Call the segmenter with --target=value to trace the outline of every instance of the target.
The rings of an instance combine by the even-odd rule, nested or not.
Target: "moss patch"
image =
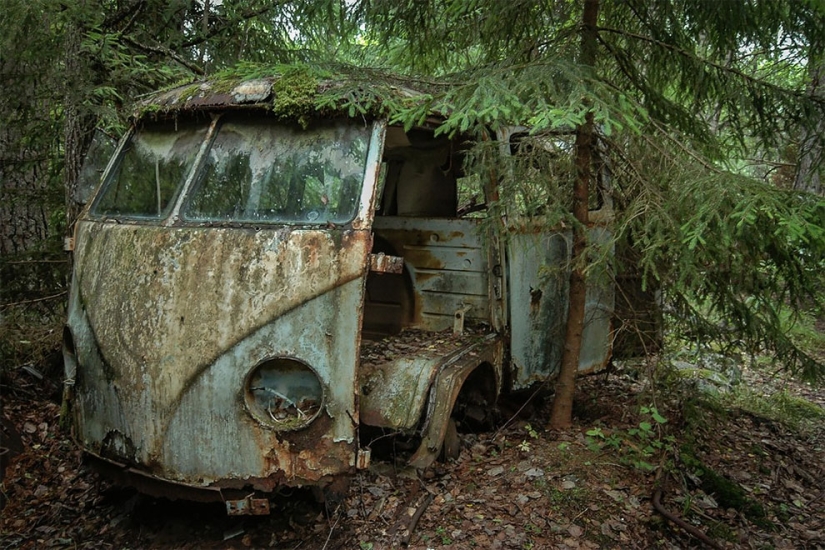
[[[695,471],[701,479],[701,489],[706,493],[713,496],[722,508],[732,508],[740,512],[749,520],[760,527],[766,529],[772,529],[776,527],[768,519],[764,507],[759,503],[748,497],[744,489],[737,483],[719,474],[696,457],[688,446],[682,446],[681,451],[681,461],[690,469]]]
[[[308,126],[309,117],[315,110],[315,106],[319,83],[318,78],[306,67],[297,66],[285,72],[273,85],[274,97],[272,105],[273,110],[280,118],[296,120],[304,127]]]

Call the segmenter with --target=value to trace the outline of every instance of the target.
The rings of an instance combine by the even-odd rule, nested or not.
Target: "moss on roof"
[[[390,117],[425,104],[431,99],[431,95],[405,87],[398,78],[364,70],[332,72],[306,65],[263,67],[255,65],[240,65],[205,80],[187,83],[154,93],[138,102],[134,114],[134,118],[155,117],[190,111],[236,108],[250,108],[265,109],[284,119],[297,120],[304,124],[310,118],[321,116],[362,116],[367,118]]]

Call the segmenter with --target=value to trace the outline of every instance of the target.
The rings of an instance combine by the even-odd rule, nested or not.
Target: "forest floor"
[[[768,367],[741,366],[733,385],[708,383],[704,368],[663,371],[650,363],[622,366],[579,380],[574,428],[563,431],[545,431],[551,398],[539,392],[527,402],[502,403],[502,421],[497,431],[463,434],[459,459],[441,463],[421,472],[378,459],[356,476],[344,501],[327,510],[302,491],[274,497],[269,517],[226,517],[223,506],[154,499],[109,484],[88,468],[66,432],[58,428],[59,407],[41,381],[18,369],[3,385],[3,425],[22,435],[18,449],[9,431],[2,445],[16,452],[5,471],[0,548],[127,548],[240,549],[251,548],[374,550],[407,546],[414,549],[681,548],[700,547],[825,549],[825,391],[783,376],[773,376]],[[657,507],[702,535],[693,535],[658,511]]]

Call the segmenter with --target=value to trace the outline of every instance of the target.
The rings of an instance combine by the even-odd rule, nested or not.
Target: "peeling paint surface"
[[[457,356],[461,354],[477,358],[478,343],[491,337],[489,327],[479,326],[468,330],[461,336],[455,336],[451,331],[433,332],[418,330],[407,330],[396,336],[392,336],[379,341],[364,341],[361,348],[361,401],[360,405],[361,421],[365,425],[405,430],[414,429],[420,422],[431,386],[438,373]],[[480,358],[472,367],[481,363]]]
[[[79,437],[104,456],[141,464],[152,474],[179,481],[206,485],[220,479],[237,480],[278,476],[287,484],[314,482],[354,466],[355,428],[355,374],[360,316],[352,314],[360,307],[371,238],[369,232],[348,230],[201,228],[167,228],[85,221],[78,226],[73,307],[69,319],[82,369],[78,381]],[[246,411],[243,398],[245,376],[255,365],[273,356],[293,357],[313,367],[326,391],[325,410],[307,429],[284,434],[260,424]]]
[[[526,388],[555,375],[560,368],[565,338],[569,280],[570,238],[568,233],[537,231],[511,234],[508,239],[509,296],[511,331],[511,351],[513,366],[513,389]],[[605,277],[603,281],[589,278],[586,298],[585,323],[579,365],[579,373],[597,370],[605,366],[610,355],[611,322],[614,300],[613,284]],[[610,235],[604,227],[594,227],[589,230],[592,242],[608,242]]]

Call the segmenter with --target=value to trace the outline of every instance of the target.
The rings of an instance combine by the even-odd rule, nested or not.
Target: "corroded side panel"
[[[615,304],[615,285],[609,273],[599,273],[595,270],[590,275],[587,286],[585,316],[579,364],[579,373],[596,371],[605,367],[612,353],[612,320]],[[610,242],[612,235],[608,228],[601,226],[590,227],[589,236],[590,242],[602,244]]]
[[[570,249],[569,234],[544,232],[510,234],[508,241],[509,298],[511,331],[511,356],[514,369],[512,380],[514,389],[521,389],[554,376],[560,368],[565,336],[568,302]],[[603,367],[609,358],[611,349],[611,319],[614,302],[614,287],[609,277],[591,276],[588,281],[583,337],[578,372],[592,371]],[[609,242],[610,232],[603,227],[591,227],[589,237],[592,242]]]
[[[151,474],[188,483],[207,484],[218,479],[255,480],[270,478],[289,484],[310,483],[354,466],[355,425],[357,421],[355,376],[363,285],[371,239],[367,231],[286,229],[264,230],[229,228],[163,228],[80,221],[76,253],[76,269],[69,319],[79,362],[76,409],[79,439],[93,452],[143,466]],[[249,370],[263,359],[282,354],[305,362],[317,372],[325,391],[324,412],[307,428],[293,432],[277,432],[253,420],[244,409],[243,382]]]
[[[372,426],[405,430],[414,429],[420,422],[434,380],[438,372],[458,356],[477,357],[479,343],[493,338],[485,328],[467,329],[462,335],[455,335],[449,330],[438,333],[416,330],[407,330],[396,336],[392,336],[378,341],[364,341],[362,346],[359,377],[361,385],[360,415],[362,424]],[[483,361],[478,358],[473,368]],[[493,367],[500,368],[500,362]]]
[[[569,278],[565,268],[569,258],[569,245],[563,234],[556,233],[509,234],[507,242],[507,255],[510,317],[511,359],[514,369],[512,380],[514,389],[524,388],[555,374],[560,366],[564,340]]]

